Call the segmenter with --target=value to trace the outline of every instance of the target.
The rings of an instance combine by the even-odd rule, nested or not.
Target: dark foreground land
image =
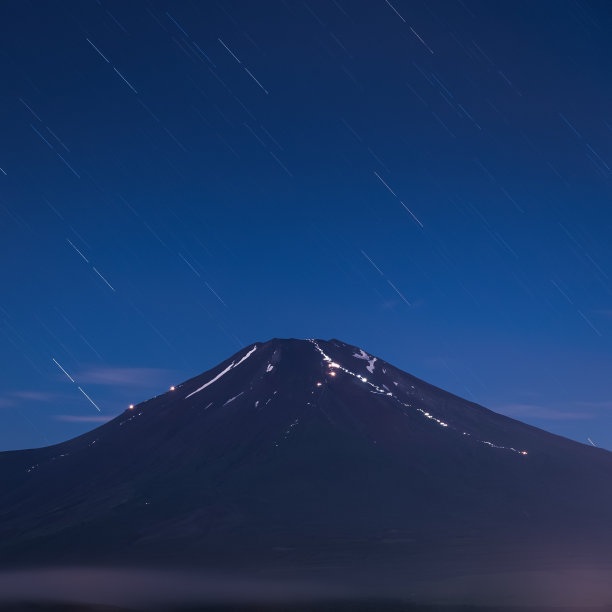
[[[0,453],[0,612],[67,610],[189,612],[200,610],[314,610],[580,612],[612,610],[612,453],[556,436],[499,414],[437,388],[355,347],[336,340],[273,340],[248,346],[212,369],[126,411],[113,420],[84,435],[50,447]],[[95,602],[99,605],[44,604],[39,602]]]
[[[292,605],[287,603],[277,604],[208,604],[201,606],[130,608],[111,606],[54,602],[56,603],[13,603],[4,605],[0,604],[0,612],[194,612],[612,612],[612,606],[596,607],[573,607],[560,606],[532,607],[476,606],[460,604],[456,605],[434,606],[400,602],[386,601],[355,602],[355,601],[340,602],[334,601]]]

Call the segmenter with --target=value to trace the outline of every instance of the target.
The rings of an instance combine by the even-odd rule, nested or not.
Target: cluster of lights
[[[333,361],[319,346],[315,340],[311,339],[309,341],[313,344],[316,349],[322,356],[325,363],[326,361],[330,369],[329,376],[336,376],[334,369],[340,369],[349,374],[370,385],[377,393],[386,395],[408,408],[413,408],[410,404],[403,402],[394,396],[391,392],[383,390],[374,383],[368,382],[367,378],[362,376],[343,367],[339,364]],[[514,448],[497,445],[487,441],[479,440],[478,442],[485,444],[491,447],[511,451],[524,456],[529,453],[526,451],[521,451]],[[421,408],[417,408],[417,410],[427,418],[432,420],[442,427],[448,428],[449,425]],[[465,432],[463,432],[464,435],[472,435]],[[317,383],[317,386],[321,386],[321,383]],[[360,355],[353,355],[359,358]]]
[[[448,427],[448,424],[438,419],[429,413],[419,408],[416,409],[423,414],[426,417],[433,420],[443,427]],[[410,408],[412,406],[403,402],[399,402],[401,403],[405,406]]]

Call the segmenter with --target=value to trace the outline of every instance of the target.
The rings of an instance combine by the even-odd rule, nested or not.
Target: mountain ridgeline
[[[275,339],[246,347],[216,367],[138,405],[91,432],[55,446],[0,454],[0,562],[6,566],[118,563],[226,568],[265,567],[307,572],[328,569],[359,572],[452,572],[454,567],[474,568],[608,563],[612,548],[612,453],[559,437],[499,414],[434,387],[353,346],[338,341]]]

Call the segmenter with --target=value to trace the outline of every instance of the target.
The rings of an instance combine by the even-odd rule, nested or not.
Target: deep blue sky
[[[275,337],[335,337],[357,345],[419,377],[493,409],[578,440],[612,448],[612,170],[612,9],[608,3],[547,1],[292,1],[5,1],[0,5],[1,131],[0,162],[0,450],[38,446],[72,437],[142,400],[217,364],[246,344]],[[100,414],[78,387],[101,408]],[[54,358],[76,382],[63,375]]]

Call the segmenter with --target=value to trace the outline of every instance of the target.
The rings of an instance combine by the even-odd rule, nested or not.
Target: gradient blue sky
[[[72,437],[144,399],[217,364],[244,345],[274,337],[334,337],[358,346],[425,380],[498,411],[560,434],[612,449],[612,201],[611,6],[606,2],[520,1],[269,1],[165,2],[81,0],[53,2],[14,0],[0,4],[1,113],[0,118],[0,450],[38,446]],[[76,382],[63,375],[54,358]]]

